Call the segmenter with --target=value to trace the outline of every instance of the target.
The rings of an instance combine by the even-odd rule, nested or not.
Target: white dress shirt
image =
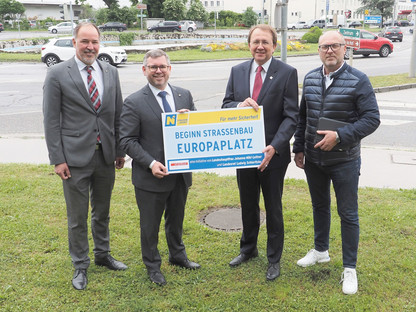
[[[98,61],[93,61],[95,62],[91,65],[93,69],[92,72],[92,76],[96,84],[101,102],[102,103],[103,102],[102,97],[104,90],[103,76],[102,71],[100,67],[97,62]],[[88,85],[87,76],[88,78],[88,73],[85,67],[88,66],[80,60],[75,55],[75,60],[86,88],[87,92],[89,92]]]

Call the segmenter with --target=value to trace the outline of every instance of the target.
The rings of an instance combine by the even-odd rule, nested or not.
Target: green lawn
[[[88,270],[89,284],[85,291],[75,291],[71,284],[73,270],[67,248],[66,214],[61,182],[49,165],[1,164],[0,169],[0,311],[222,311],[416,311],[415,293],[416,275],[415,265],[416,253],[415,205],[416,190],[398,190],[363,188],[359,190],[361,232],[358,265],[359,292],[353,296],[343,296],[339,282],[342,269],[339,217],[334,206],[330,243],[331,262],[307,268],[299,268],[295,262],[313,247],[312,213],[306,182],[298,180],[287,180],[284,193],[285,247],[281,262],[283,275],[273,282],[267,282],[264,275],[267,267],[265,226],[261,227],[259,239],[259,257],[237,268],[230,268],[227,263],[238,254],[240,232],[221,232],[199,224],[200,213],[211,207],[238,206],[239,202],[235,178],[199,173],[194,175],[194,184],[189,193],[184,226],[184,238],[189,258],[200,263],[203,267],[195,272],[169,266],[166,243],[162,225],[159,245],[163,261],[162,268],[168,283],[165,287],[158,287],[150,283],[141,259],[139,232],[139,216],[130,179],[131,172],[129,168],[118,172],[113,197],[110,223],[112,254],[129,265],[129,270],[122,272],[110,271],[92,264]]]

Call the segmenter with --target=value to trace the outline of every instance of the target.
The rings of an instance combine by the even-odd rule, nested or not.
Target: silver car
[[[71,33],[76,26],[76,24],[75,23],[67,22],[63,22],[56,25],[48,27],[48,31],[54,34],[59,33]]]
[[[197,28],[196,23],[194,21],[184,20],[179,22],[181,26],[181,30],[183,31],[192,32],[196,30]]]

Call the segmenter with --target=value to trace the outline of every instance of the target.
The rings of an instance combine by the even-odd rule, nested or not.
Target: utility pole
[[[416,78],[416,23],[414,23],[413,30],[411,53],[411,58],[409,74],[409,78]],[[413,21],[416,21],[416,3],[414,3],[412,9],[413,17]],[[416,0],[412,0],[412,2],[416,2]]]
[[[279,31],[281,35],[281,61],[285,63],[287,62],[287,23],[288,1],[290,0],[277,0],[275,8],[274,21],[274,25],[278,33]]]

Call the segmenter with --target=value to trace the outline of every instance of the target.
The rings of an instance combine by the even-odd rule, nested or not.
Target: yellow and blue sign
[[[169,172],[185,172],[210,169],[227,168],[242,168],[257,167],[264,157],[262,151],[265,146],[264,121],[262,106],[257,112],[251,108],[240,108],[200,112],[194,111],[183,113],[162,113],[165,157],[166,165]]]

